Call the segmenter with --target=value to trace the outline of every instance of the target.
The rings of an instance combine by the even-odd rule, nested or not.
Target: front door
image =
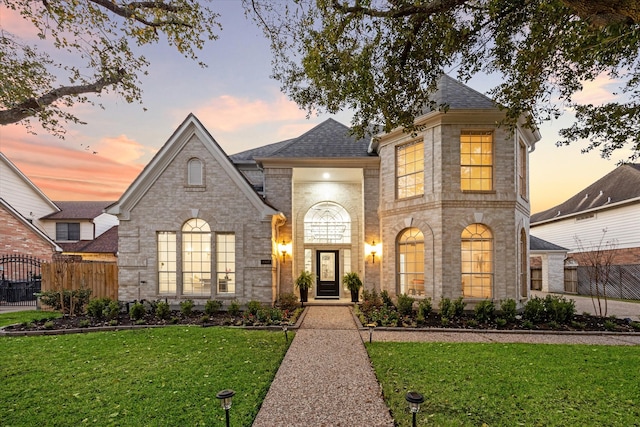
[[[320,298],[339,298],[339,255],[339,251],[335,250],[318,250],[316,253],[317,279],[318,277],[317,288],[317,292],[316,296]]]

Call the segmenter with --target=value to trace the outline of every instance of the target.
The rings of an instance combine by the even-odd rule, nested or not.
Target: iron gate
[[[41,291],[41,271],[40,273],[41,260],[31,256],[25,255],[2,255],[0,258],[0,304],[5,305],[16,305],[35,306],[37,297],[34,294]]]

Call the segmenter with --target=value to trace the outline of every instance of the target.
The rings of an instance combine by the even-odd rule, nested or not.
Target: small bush
[[[74,316],[83,314],[88,303],[92,290],[90,289],[77,289],[79,290],[48,291],[35,294],[39,297],[42,304],[52,307],[54,310],[59,311],[66,315],[70,315]]]
[[[174,316],[174,317],[171,318],[170,321],[171,324],[178,324],[180,320],[179,318]]]
[[[557,322],[552,320],[548,322],[548,327],[554,330],[558,329],[560,328],[560,324]]]
[[[410,316],[413,312],[413,304],[415,299],[411,297],[406,294],[401,294],[397,296],[397,307],[398,313],[402,316]]]
[[[236,300],[232,300],[229,305],[228,309],[228,313],[232,316],[234,316],[234,317],[239,315],[241,311],[239,302]]]
[[[297,308],[300,307],[300,303],[298,301],[298,296],[292,292],[288,292],[288,293],[280,295],[276,304],[281,310],[288,311],[293,311]]]
[[[359,306],[360,311],[362,312],[365,317],[369,317],[369,315],[372,311],[377,310],[383,306],[383,302],[381,298],[375,289],[371,291],[364,289],[363,292],[363,299]]]
[[[91,322],[87,319],[84,319],[79,322],[79,327],[82,328],[88,328],[90,326]]]
[[[554,321],[560,324],[569,324],[573,318],[575,311],[575,300],[568,300],[561,296],[547,295],[544,300],[546,312],[549,320]]]
[[[105,310],[111,300],[108,298],[96,298],[88,302],[86,311],[88,316],[96,320],[102,320],[105,316]]]
[[[474,328],[478,326],[478,321],[475,319],[471,319],[467,321],[467,326]]]
[[[168,319],[171,313],[170,306],[167,302],[161,301],[156,305],[156,309],[155,313],[158,318],[163,319]]]
[[[255,316],[257,315],[258,311],[262,309],[262,304],[258,301],[252,300],[247,303],[247,311],[251,314]]]
[[[474,309],[475,318],[477,322],[482,323],[489,323],[494,319],[495,315],[495,306],[492,300],[483,300],[476,305]]]
[[[527,321],[534,323],[543,323],[546,319],[546,313],[544,301],[542,298],[536,296],[528,301],[527,302],[524,307],[523,318]]]
[[[180,309],[182,314],[186,317],[190,317],[192,314],[194,306],[194,304],[193,300],[189,299],[180,302]]]
[[[636,331],[640,331],[640,322],[633,322],[629,325]]]
[[[581,330],[585,329],[586,325],[585,323],[576,321],[572,321],[571,324],[572,328],[576,329],[577,330]]]
[[[441,324],[444,328],[445,327],[449,326],[450,322],[450,320],[446,317],[442,317],[441,320]]]
[[[380,294],[380,296],[382,300],[383,305],[390,308],[394,308],[395,306],[389,294],[386,290],[383,290]]]
[[[610,320],[605,320],[603,325],[606,330],[610,331],[614,331],[618,328],[617,327],[616,323]]]
[[[256,315],[258,321],[262,323],[266,323],[271,320],[270,319],[270,309],[261,308],[257,310]]]
[[[208,322],[209,320],[209,316],[207,315],[202,315],[200,318],[200,323],[204,324]]]
[[[464,307],[465,309],[466,304],[464,301],[462,296],[458,298],[453,302],[453,310],[454,316],[455,318],[459,318],[463,316],[464,312]]]
[[[270,320],[275,322],[278,321],[278,322],[283,320],[283,311],[277,308],[272,308],[269,310],[269,314]]]
[[[439,303],[439,306],[441,317],[446,318],[451,318],[453,314],[453,306],[451,300],[448,298],[442,298]]]
[[[129,314],[131,319],[136,321],[142,319],[146,313],[146,309],[142,303],[136,301],[130,308]]]
[[[45,322],[43,326],[44,326],[45,329],[50,330],[54,328],[54,322],[50,321],[46,321],[48,322]]]
[[[110,320],[117,319],[120,313],[121,307],[119,302],[114,300],[110,300],[104,311],[105,315],[106,318]]]
[[[498,327],[502,327],[506,326],[507,322],[507,320],[503,318],[496,318],[496,324]]]
[[[513,299],[506,299],[501,301],[500,308],[501,317],[508,322],[515,322],[517,313],[516,308],[516,301]]]
[[[432,310],[432,302],[431,298],[426,298],[421,300],[420,300],[418,304],[418,313],[419,317],[421,315],[425,320],[429,316]]]
[[[116,326],[118,325],[118,321],[117,319],[113,319],[109,321],[109,325],[112,326]]]
[[[208,300],[205,304],[205,308],[204,310],[207,315],[212,316],[216,315],[221,309],[223,304],[222,305],[222,301],[218,300]]]
[[[534,329],[535,327],[533,323],[529,320],[524,320],[522,323],[522,328],[525,329]]]

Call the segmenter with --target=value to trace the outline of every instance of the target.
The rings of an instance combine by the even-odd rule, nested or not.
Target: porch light
[[[285,242],[284,238],[281,243],[278,244],[278,249],[282,256],[282,260],[283,264],[285,262],[287,253],[291,254],[291,243],[285,243]]]
[[[371,244],[369,244],[365,243],[365,256],[371,256],[372,260],[372,263],[375,263],[375,258],[377,254],[380,259],[381,248],[381,244],[380,243],[376,243],[374,239]]]
[[[424,398],[422,394],[414,391],[411,391],[407,393],[405,398],[409,405],[410,412],[412,413],[413,427],[416,427],[416,415],[418,411],[419,413],[420,408],[420,404],[424,403]]]
[[[229,427],[230,423],[229,415],[229,411],[232,405],[232,399],[235,394],[235,391],[228,389],[217,392],[216,398],[220,399],[222,407],[225,411],[226,421],[226,427]]]

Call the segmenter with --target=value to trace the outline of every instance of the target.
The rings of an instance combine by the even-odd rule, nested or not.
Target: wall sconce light
[[[367,256],[371,256],[372,260],[372,263],[376,264],[375,263],[375,258],[377,254],[379,259],[380,257],[381,249],[381,245],[380,243],[376,243],[374,239],[371,244],[369,244],[365,243],[365,255]]]
[[[282,262],[284,263],[288,252],[291,257],[291,243],[285,243],[285,241],[283,238],[282,243],[278,243],[278,249],[282,256]]]
[[[227,390],[223,390],[217,393],[216,398],[220,399],[222,407],[225,411],[226,421],[226,427],[229,427],[230,422],[229,415],[229,411],[232,405],[232,399],[235,394],[235,391],[228,389]]]

